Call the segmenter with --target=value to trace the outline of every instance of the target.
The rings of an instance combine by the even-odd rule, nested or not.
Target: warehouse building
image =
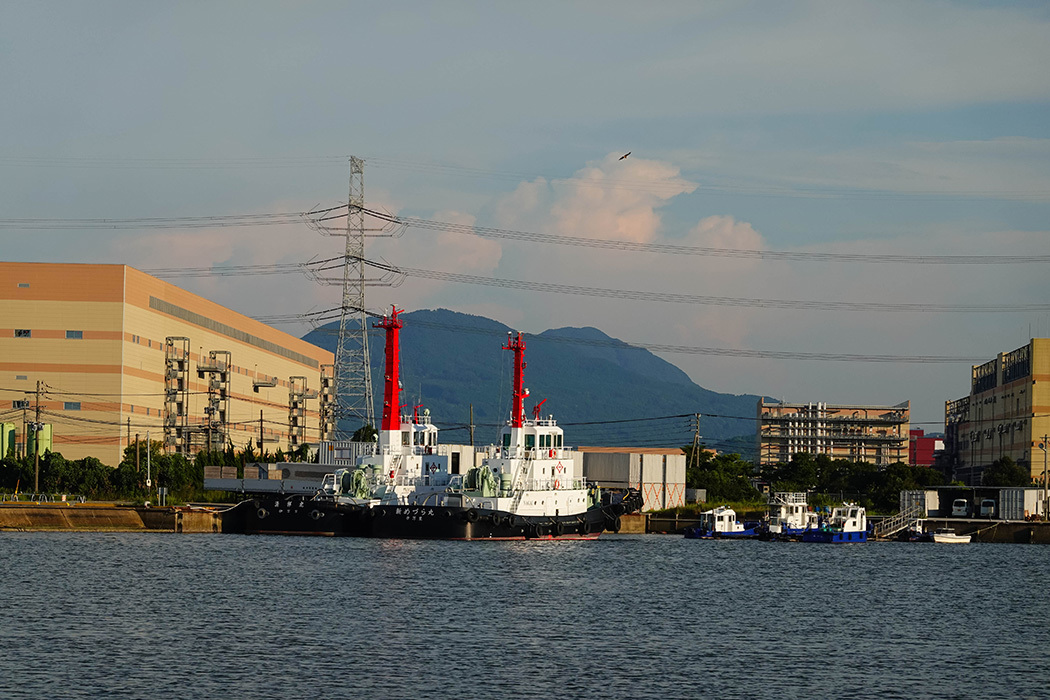
[[[948,469],[951,477],[972,486],[981,486],[983,471],[1001,457],[1009,457],[1029,471],[1033,479],[1043,480],[1045,454],[1039,446],[1050,432],[1050,339],[1040,338],[1010,352],[1000,354],[994,359],[971,368],[970,395],[945,403],[945,449]]]
[[[580,447],[576,449],[583,458],[583,477],[604,489],[615,491],[625,491],[629,488],[639,489],[644,500],[643,512],[683,506],[685,502],[686,460],[685,452],[677,448],[599,447]]]
[[[826,403],[784,403],[759,399],[757,414],[760,466],[789,462],[794,454],[825,455],[832,459],[842,459],[884,466],[897,462],[907,462],[909,458],[910,401],[891,406],[855,405],[834,405]]]
[[[209,445],[214,449],[263,445],[268,451],[297,449],[306,444],[315,444],[330,427],[333,354],[327,351],[125,265],[26,263],[0,263],[0,421],[15,431],[16,452],[23,452],[35,436],[34,423],[40,423],[40,445],[73,460],[92,456],[113,467],[120,462],[125,447],[139,440],[162,441],[167,452],[192,455]]]

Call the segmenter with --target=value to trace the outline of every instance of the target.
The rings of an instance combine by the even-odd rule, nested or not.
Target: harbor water
[[[837,546],[749,541],[695,541],[673,536],[605,536],[594,542],[443,542],[211,535],[0,532],[0,698],[128,698],[412,698],[707,697],[734,698],[1046,698],[1049,694],[1050,549],[1033,545],[875,543]]]

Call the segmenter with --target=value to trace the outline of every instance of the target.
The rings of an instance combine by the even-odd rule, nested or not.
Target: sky
[[[1042,3],[910,2],[385,2],[14,2],[0,3],[0,235],[4,260],[115,263],[133,265],[250,316],[299,315],[338,306],[341,290],[299,274],[178,276],[171,269],[302,262],[341,255],[345,241],[298,223],[279,225],[84,228],[83,219],[181,218],[296,212],[346,204],[349,154],[363,158],[366,206],[396,216],[602,242],[611,248],[534,242],[412,227],[366,242],[366,258],[405,268],[532,283],[543,292],[406,275],[397,286],[370,286],[367,307],[442,308],[488,316],[530,334],[567,326],[592,326],[628,342],[740,352],[661,352],[706,389],[804,402],[912,405],[912,421],[931,432],[942,428],[944,402],[969,394],[970,367],[1050,333],[1050,276],[1047,262],[1001,264],[993,257],[1050,255],[1050,7]],[[697,248],[764,251],[764,258],[697,254]],[[828,355],[898,357],[892,362],[828,360]],[[600,295],[552,291],[555,285],[612,290]],[[898,256],[895,261],[848,261],[829,255]],[[300,336],[312,326],[295,318],[280,328]],[[929,256],[969,256],[970,264],[942,264]],[[38,219],[76,219],[58,226]]]

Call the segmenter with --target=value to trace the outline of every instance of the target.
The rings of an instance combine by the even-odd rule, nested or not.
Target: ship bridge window
[[[535,437],[537,436],[528,433],[525,437],[525,445],[526,449],[530,449],[535,447]]]
[[[502,437],[502,443],[505,448],[510,446],[510,439],[511,437],[509,433],[504,433]]]
[[[563,437],[560,433],[555,436],[555,447],[562,447],[562,441]]]
[[[410,445],[411,435],[407,432],[402,432],[402,446],[406,446]]]

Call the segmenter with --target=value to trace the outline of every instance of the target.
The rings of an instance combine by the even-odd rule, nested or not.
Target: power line
[[[982,357],[962,356],[868,354],[766,350],[675,345],[634,341],[586,339],[555,335],[524,333],[535,342],[548,342],[596,347],[606,347],[624,350],[645,350],[658,353],[759,359],[879,363],[924,364],[966,364],[971,365],[985,361]],[[489,329],[451,324],[444,324],[412,319],[411,325],[465,333],[500,336],[508,332],[505,328]],[[331,314],[337,313],[338,309],[331,309],[307,314],[292,314],[281,316],[254,316],[256,320],[272,323],[335,320]],[[315,329],[316,333],[334,335],[336,330],[324,327]],[[367,312],[370,317],[383,318],[381,313]],[[327,318],[320,314],[330,314]]]
[[[946,313],[1018,313],[1050,310],[1050,303],[986,305],[959,305],[924,303],[852,302],[834,300],[802,300],[745,298],[589,287],[558,283],[496,278],[397,266],[366,260],[364,264],[401,276],[519,290],[650,302],[705,305],[742,308],[761,308],[785,310],[805,310],[871,312]]]
[[[696,182],[677,175],[663,180],[631,178],[601,173],[600,177],[552,175],[548,173],[512,171],[463,166],[458,164],[373,156],[364,159],[371,167],[433,175],[483,179],[487,181],[536,182],[554,188],[563,186],[651,192],[661,194],[695,193],[778,198],[903,200],[912,201],[955,201],[961,199],[983,198],[1013,201],[1047,201],[1050,196],[1045,190],[913,190],[907,192],[882,189],[829,185],[765,182],[732,182],[724,175],[717,175],[717,182]],[[38,156],[0,155],[0,167],[37,168],[141,170],[215,170],[344,167],[350,154],[333,155],[211,158],[181,158]]]
[[[366,213],[382,220],[411,228],[451,232],[491,239],[508,239],[528,242],[631,252],[748,259],[829,262],[960,265],[995,264],[1025,264],[1050,262],[1050,254],[1034,255],[919,255],[840,253],[812,251],[775,251],[652,243],[581,237],[508,229],[476,226],[411,217],[396,216],[373,210],[365,209]]]
[[[90,218],[0,218],[0,229],[45,230],[103,229],[184,229],[299,224],[317,215],[347,208],[344,204],[324,209],[296,212],[177,217]]]
[[[984,198],[1020,201],[1046,201],[1050,196],[1045,190],[1015,191],[961,190],[950,192],[942,190],[914,190],[907,192],[878,189],[840,186],[763,183],[727,183],[725,176],[719,176],[719,184],[696,182],[677,176],[661,181],[628,178],[601,172],[599,177],[575,176],[561,177],[535,173],[512,172],[461,166],[446,163],[422,162],[372,156],[366,160],[374,167],[454,176],[482,178],[487,180],[538,181],[548,186],[594,187],[604,189],[620,189],[661,193],[678,193],[684,191],[697,194],[718,194],[746,196],[834,199],[890,199],[944,201],[952,201],[964,198]]]

